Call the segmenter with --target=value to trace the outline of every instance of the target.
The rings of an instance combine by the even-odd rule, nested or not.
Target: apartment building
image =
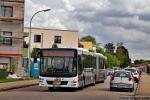
[[[51,29],[36,28],[32,28],[31,31],[32,31],[31,38],[31,46],[30,53],[33,49],[34,48],[52,48],[53,43],[54,44],[57,44],[58,48],[78,48],[78,40],[79,36],[78,31],[74,30],[67,30]],[[27,26],[25,29],[24,27],[24,32],[29,32],[29,28]],[[29,39],[28,36],[25,40],[28,45],[28,43]]]
[[[22,61],[23,53],[22,55],[23,43],[23,37],[24,19],[24,0],[0,0],[0,69],[7,69],[8,73],[10,71],[12,71],[19,75],[22,75],[23,68],[22,67]]]

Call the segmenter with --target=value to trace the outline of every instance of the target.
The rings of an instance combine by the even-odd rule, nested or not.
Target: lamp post
[[[31,25],[33,19],[35,15],[41,12],[46,12],[52,10],[50,9],[44,9],[46,10],[41,10],[34,13],[31,18],[30,22],[29,35],[29,39],[28,52],[28,59],[29,57],[28,64],[28,69],[29,79],[30,77],[30,66],[31,60],[30,62],[31,57],[30,53],[31,43],[31,29],[32,25],[31,27],[32,23]]]

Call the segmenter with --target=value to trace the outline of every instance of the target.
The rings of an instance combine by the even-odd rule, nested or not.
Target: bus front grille
[[[53,85],[53,81],[47,81],[47,84],[52,85]]]
[[[67,85],[68,83],[68,81],[61,81],[61,85]],[[52,85],[53,85],[53,81],[47,81],[47,84]]]
[[[68,83],[68,81],[61,81],[61,85],[67,85]]]

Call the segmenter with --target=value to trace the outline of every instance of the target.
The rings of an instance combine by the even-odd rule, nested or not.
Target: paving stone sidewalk
[[[25,87],[36,85],[38,84],[38,79],[33,79],[35,80],[25,80],[12,82],[2,83],[0,83],[0,91],[6,91],[7,90],[20,88]]]
[[[137,89],[136,96],[150,96],[150,75],[146,74],[147,73],[142,73],[139,84]]]

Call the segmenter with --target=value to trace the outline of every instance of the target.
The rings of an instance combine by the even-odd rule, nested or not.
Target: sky
[[[99,45],[103,48],[105,44],[110,42],[115,44],[113,45],[115,45],[119,42],[123,42],[124,44],[123,45],[128,49],[130,58],[133,60],[138,59],[143,59],[147,60],[150,59],[150,0],[25,0],[25,27],[28,27],[31,17],[36,11],[46,9],[51,9],[51,11],[47,12],[42,12],[35,16],[33,21],[32,22],[32,26],[35,27],[57,29],[78,30],[81,38],[82,37],[87,35],[91,35],[95,37],[97,42],[101,44]]]

